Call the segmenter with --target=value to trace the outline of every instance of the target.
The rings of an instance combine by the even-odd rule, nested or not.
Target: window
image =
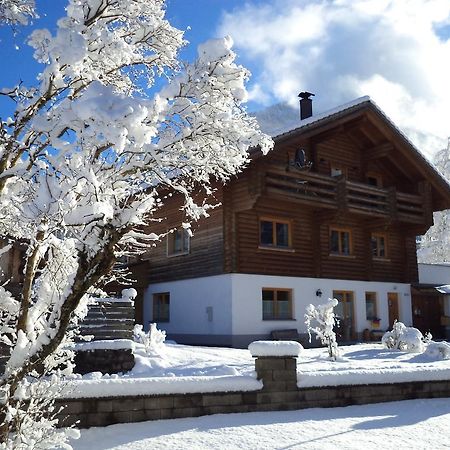
[[[260,219],[260,245],[266,247],[287,248],[291,247],[291,229],[290,222],[284,220]]]
[[[366,319],[369,320],[373,320],[378,318],[377,315],[377,296],[375,292],[367,292],[365,293],[366,313]]]
[[[387,249],[386,244],[387,238],[386,240],[386,235],[381,233],[372,233],[371,238],[371,248],[372,256],[375,258],[386,258],[387,256]]]
[[[337,228],[330,228],[330,254],[335,255],[340,255],[347,256],[352,254],[351,232],[349,229]]]
[[[167,235],[168,243],[167,252],[168,256],[174,256],[188,254],[190,245],[190,237],[186,229],[178,229]]]
[[[292,319],[292,291],[289,289],[276,289],[264,288],[262,292],[263,316],[263,320],[287,320]]]
[[[166,292],[164,293],[157,293],[153,294],[153,322],[170,322],[170,293]]]
[[[372,186],[381,188],[383,185],[382,177],[380,174],[372,172],[370,172],[366,174],[367,183]]]

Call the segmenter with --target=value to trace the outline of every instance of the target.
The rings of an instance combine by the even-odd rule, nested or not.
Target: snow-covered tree
[[[338,303],[338,299],[328,299],[327,303],[316,306],[310,303],[306,308],[305,321],[307,327],[310,343],[311,341],[311,333],[316,334],[316,339],[320,340],[322,344],[327,346],[329,357],[335,361],[339,355],[339,351],[334,328],[337,323],[337,319],[334,312],[334,308]]]
[[[434,212],[434,224],[425,235],[421,237],[420,243],[418,249],[418,261],[424,263],[450,263],[450,210]],[[447,148],[443,149],[436,154],[434,159],[434,163],[436,167],[446,179],[450,182],[450,137]]]
[[[35,30],[28,41],[35,51],[34,56],[43,66],[36,86],[20,85],[0,91],[15,104],[14,114],[0,122],[0,233],[5,239],[22,241],[27,247],[22,292],[13,296],[7,285],[0,287],[0,337],[10,347],[10,357],[0,381],[0,440],[8,441],[18,410],[17,393],[28,376],[38,377],[68,363],[64,345],[69,324],[75,320],[88,292],[103,282],[112,269],[117,256],[139,252],[159,237],[151,232],[151,222],[159,219],[158,212],[166,196],[177,192],[182,199],[187,222],[208,214],[208,200],[194,201],[212,193],[212,182],[224,182],[247,162],[249,147],[259,146],[264,153],[272,146],[271,140],[260,132],[255,119],[248,116],[241,106],[246,98],[245,82],[249,72],[235,63],[231,38],[216,39],[199,46],[197,60],[190,64],[177,60],[178,49],[184,45],[183,34],[166,20],[164,0],[69,0],[65,16],[58,21],[56,35],[47,30]],[[7,22],[24,23],[20,18],[33,3],[25,0],[0,0],[0,18]],[[166,79],[165,87],[155,93],[155,80]]]

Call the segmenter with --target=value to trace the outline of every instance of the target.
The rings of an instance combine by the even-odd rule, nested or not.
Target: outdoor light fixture
[[[322,293],[321,289],[318,289],[316,292],[316,296],[319,297],[323,296],[322,295]]]

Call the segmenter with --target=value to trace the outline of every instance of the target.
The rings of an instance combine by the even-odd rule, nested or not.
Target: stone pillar
[[[255,366],[257,374],[257,378],[263,382],[263,391],[288,391],[297,390],[297,375],[296,370],[297,364],[296,357],[263,356],[256,357]]]
[[[253,357],[256,357],[255,365],[255,369],[257,373],[257,378],[263,382],[263,391],[270,392],[297,391],[297,357],[303,347],[298,342],[292,341],[257,341],[249,344],[249,349]]]

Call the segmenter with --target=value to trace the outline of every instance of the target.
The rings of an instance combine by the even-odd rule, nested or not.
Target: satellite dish
[[[298,148],[295,153],[295,156],[293,161],[289,161],[289,154],[288,157],[288,165],[287,169],[288,171],[290,166],[291,166],[299,170],[308,170],[312,167],[312,162],[308,161],[306,155],[305,150],[302,148]]]
[[[295,157],[294,164],[297,166],[302,168],[305,167],[306,163],[306,155],[304,149],[297,149],[295,153]]]

